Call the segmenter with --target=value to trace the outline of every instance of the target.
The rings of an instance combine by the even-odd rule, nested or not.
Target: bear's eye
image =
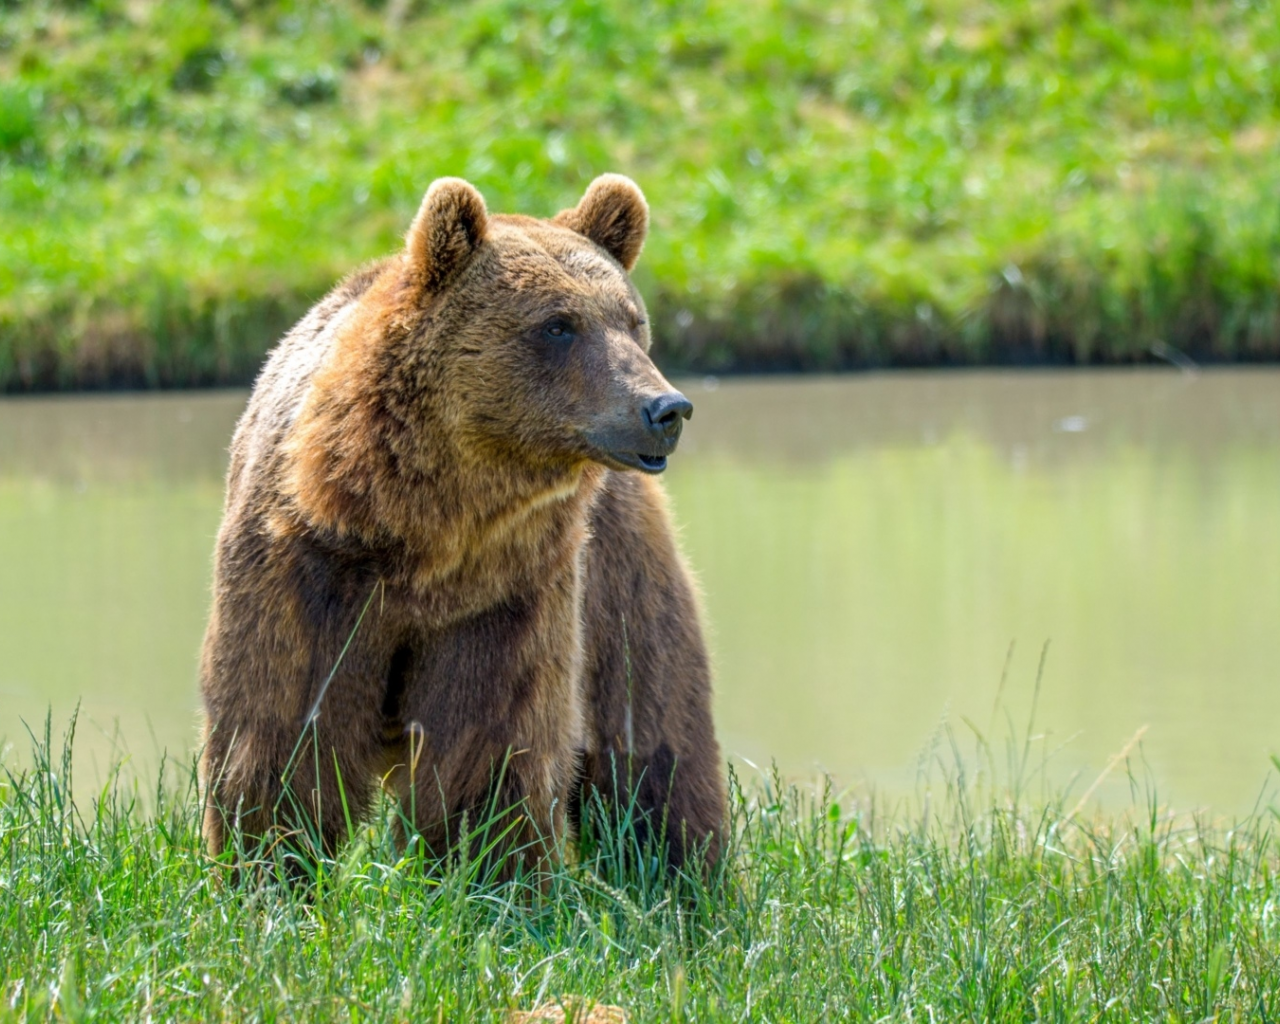
[[[543,334],[547,339],[559,342],[570,340],[575,336],[572,325],[563,318],[554,318],[546,323],[543,327]]]

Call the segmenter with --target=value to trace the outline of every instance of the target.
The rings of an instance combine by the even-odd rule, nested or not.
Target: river
[[[1233,815],[1248,812],[1275,773],[1269,758],[1280,751],[1280,370],[1222,368],[1193,374],[1171,370],[936,372],[680,381],[696,408],[667,478],[685,549],[701,580],[716,668],[718,725],[725,748],[748,775],[774,763],[791,778],[830,772],[839,786],[891,800],[915,792],[983,734],[1001,767],[1031,729],[1027,775],[1083,796],[1119,750],[1130,749],[1093,792],[1106,803],[1133,799]],[[212,544],[220,515],[226,447],[245,392],[0,399],[0,732],[10,764],[28,759],[27,724],[39,732],[50,708],[56,737],[78,704],[77,787],[96,785],[116,758],[127,754],[126,771],[147,779],[165,750],[185,763],[196,740],[198,650],[207,608]]]

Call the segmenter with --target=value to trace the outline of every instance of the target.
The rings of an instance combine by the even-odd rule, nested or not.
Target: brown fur
[[[638,257],[649,219],[642,195],[628,179],[610,175],[595,181],[578,206],[551,221],[488,215],[480,195],[464,181],[442,178],[429,189],[402,252],[352,275],[316,306],[285,338],[266,365],[233,440],[225,516],[217,544],[213,609],[203,649],[205,836],[213,853],[222,852],[235,822],[253,839],[281,830],[314,835],[330,854],[382,784],[393,790],[431,849],[441,853],[493,808],[519,810],[506,843],[535,864],[551,850],[582,781],[612,802],[635,798],[652,828],[665,819],[672,864],[681,864],[695,842],[716,856],[724,813],[723,775],[710,714],[709,672],[693,587],[674,543],[662,490],[655,479],[626,471],[612,452],[644,451],[637,410],[670,388],[649,359],[643,303],[625,272]]]

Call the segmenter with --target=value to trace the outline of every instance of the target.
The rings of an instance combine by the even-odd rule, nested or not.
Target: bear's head
[[[519,216],[489,216],[477,189],[461,179],[440,179],[430,187],[408,234],[404,261],[420,317],[408,361],[443,359],[443,392],[453,417],[451,427],[480,447],[541,463],[591,459],[613,468],[662,472],[693,406],[663,378],[647,355],[650,342],[644,303],[628,276],[640,253],[648,228],[648,207],[637,185],[621,175],[604,175],[593,182],[577,206],[548,221]]]
[[[463,179],[443,178],[432,183],[409,230],[403,252],[381,264],[337,326],[330,357],[317,372],[288,444],[295,460],[294,490],[320,519],[334,523],[351,518],[322,508],[341,495],[316,493],[310,482],[329,481],[321,490],[345,492],[346,509],[361,498],[385,506],[387,489],[404,493],[465,467],[473,479],[562,481],[592,464],[647,473],[662,473],[693,406],[670,385],[648,357],[650,339],[644,304],[630,278],[648,229],[648,206],[638,186],[620,174],[597,177],[577,205],[548,220],[516,215],[490,215],[479,192]]]

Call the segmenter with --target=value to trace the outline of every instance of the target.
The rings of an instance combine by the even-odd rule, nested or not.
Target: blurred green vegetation
[[[619,169],[640,181],[654,209],[654,229],[640,269],[666,364],[703,369],[1146,359],[1164,344],[1207,359],[1276,358],[1280,343],[1280,10],[1265,0],[1235,3],[921,0],[899,4],[770,0],[373,2],[103,0],[0,5],[0,389],[246,381],[282,329],[354,264],[395,248],[428,182],[441,174],[465,175],[482,189],[492,209],[548,215],[573,202],[596,172]]]

